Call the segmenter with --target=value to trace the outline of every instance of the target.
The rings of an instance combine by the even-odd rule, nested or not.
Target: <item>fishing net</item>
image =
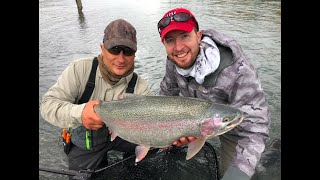
[[[135,156],[126,154],[123,156],[118,154],[121,153],[116,151],[110,153],[108,166],[92,174],[92,178],[95,180],[139,180],[150,180],[154,179],[169,180],[173,179],[176,180],[190,180],[188,179],[197,180],[218,180],[218,166],[217,157],[213,146],[206,142],[202,148],[195,156],[188,160],[186,160],[187,146],[177,147],[172,147],[166,150],[158,149],[152,149],[143,160],[135,164]]]

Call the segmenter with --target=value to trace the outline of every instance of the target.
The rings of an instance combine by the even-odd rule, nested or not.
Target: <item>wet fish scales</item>
[[[202,138],[202,141],[233,129],[232,125],[224,132],[219,129],[222,123],[223,125],[222,118],[228,117],[231,122],[227,122],[234,126],[234,127],[242,121],[242,112],[237,109],[224,105],[211,103],[212,102],[196,98],[173,96],[143,96],[135,95],[124,99],[107,102],[103,101],[100,104],[95,106],[95,111],[105,123],[108,128],[118,136],[130,142],[141,145],[147,149],[150,147],[167,147],[171,145],[173,141],[185,136],[193,136]],[[208,134],[204,136],[207,131],[214,134]],[[216,117],[215,123],[212,121]],[[200,146],[203,145],[201,141]],[[218,115],[220,119],[218,121]]]

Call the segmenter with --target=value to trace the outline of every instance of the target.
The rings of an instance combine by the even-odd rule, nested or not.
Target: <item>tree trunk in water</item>
[[[76,0],[77,7],[79,15],[80,14],[82,14],[82,9],[83,9],[81,0]]]

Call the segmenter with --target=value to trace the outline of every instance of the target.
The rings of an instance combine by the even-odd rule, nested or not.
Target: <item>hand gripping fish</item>
[[[189,143],[186,158],[187,160],[191,158],[201,150],[206,140],[222,134],[232,129],[242,122],[244,118],[244,113],[237,109],[226,105],[218,104],[209,101],[196,98],[176,96],[159,96],[125,95],[125,98],[112,101],[102,101],[97,105],[93,107],[95,111],[112,133],[112,141],[118,136],[125,140],[138,145],[135,150],[136,158],[136,162],[141,161],[147,154],[150,147],[163,148],[171,146],[173,142],[183,137],[191,136],[198,138]]]

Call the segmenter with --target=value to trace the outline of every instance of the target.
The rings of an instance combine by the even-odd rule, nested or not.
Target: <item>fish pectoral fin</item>
[[[199,152],[205,143],[206,139],[207,138],[201,137],[193,141],[188,144],[188,149],[186,157],[186,160],[189,160],[190,159]]]
[[[135,148],[136,159],[135,162],[138,162],[142,160],[147,154],[150,148],[149,146],[139,145]]]

